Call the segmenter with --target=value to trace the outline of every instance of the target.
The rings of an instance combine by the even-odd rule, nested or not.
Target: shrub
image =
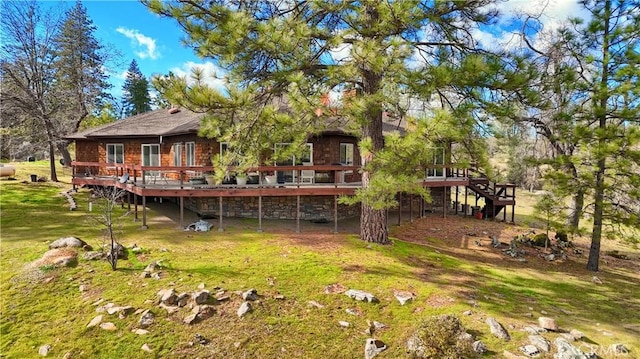
[[[431,316],[420,324],[417,330],[409,339],[407,345],[412,358],[435,358],[439,359],[480,358],[480,354],[476,353],[473,349],[472,344],[472,340],[461,323],[458,317],[451,315]]]

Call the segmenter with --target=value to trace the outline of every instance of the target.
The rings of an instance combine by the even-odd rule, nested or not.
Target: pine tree
[[[151,110],[151,99],[149,93],[149,82],[139,68],[135,59],[133,59],[127,72],[127,77],[123,86],[122,110],[124,116],[131,116],[147,112]]]
[[[60,33],[55,39],[56,49],[55,74],[57,81],[56,85],[58,92],[59,99],[64,101],[64,105],[56,115],[62,135],[76,132],[80,127],[81,122],[92,113],[101,109],[104,103],[110,99],[110,95],[106,91],[111,87],[104,72],[107,56],[104,48],[94,36],[96,29],[85,8],[79,0],[74,7],[67,11]],[[71,158],[67,148],[69,142],[60,139],[56,146],[63,156],[65,163],[70,163]]]
[[[211,114],[202,126],[204,134],[230,143],[250,161],[257,161],[272,149],[274,142],[287,142],[300,149],[308,136],[319,133],[331,119],[317,113],[331,114],[320,98],[331,91],[348,93],[340,107],[341,125],[359,137],[362,168],[362,188],[355,197],[361,202],[361,239],[372,242],[388,243],[386,209],[397,205],[396,194],[402,192],[425,193],[417,183],[420,164],[426,162],[436,139],[476,139],[473,99],[483,92],[473,90],[495,78],[491,75],[499,66],[479,49],[469,34],[475,25],[491,22],[497,14],[491,8],[492,0],[468,1],[299,1],[277,2],[266,0],[243,2],[213,0],[205,3],[187,0],[176,3],[149,0],[145,2],[153,11],[176,20],[186,30],[186,42],[201,56],[215,59],[227,71],[230,84],[225,92],[207,88],[201,72],[194,72],[190,84],[186,79],[171,75],[155,79],[155,84],[174,103]],[[410,121],[408,134],[383,136],[383,113],[392,114],[396,120]],[[429,109],[417,115],[407,105],[413,103],[426,105],[437,100],[442,110]]]

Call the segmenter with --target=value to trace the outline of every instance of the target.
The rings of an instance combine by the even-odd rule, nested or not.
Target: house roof
[[[66,139],[81,139],[123,137],[138,137],[167,136],[193,133],[197,133],[204,114],[192,112],[185,109],[181,109],[177,112],[173,113],[166,109],[159,109],[116,121],[98,127],[89,129],[69,135]]]
[[[200,127],[200,122],[205,115],[201,113],[196,113],[183,108],[176,112],[165,109],[159,109],[112,122],[107,124],[68,135],[66,138],[71,140],[84,139],[138,137],[172,136],[193,133],[197,133]],[[337,116],[332,116],[327,118],[326,128],[321,132],[326,134],[335,133],[350,134],[345,119]],[[404,132],[406,126],[405,121],[397,121],[384,114],[383,119],[383,132],[388,133],[394,131]]]

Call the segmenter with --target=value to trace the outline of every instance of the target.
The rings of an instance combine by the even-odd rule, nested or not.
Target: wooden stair
[[[486,178],[487,177],[481,174],[479,176],[470,178],[467,188],[473,191],[476,195],[476,202],[481,196],[485,201],[485,205],[482,209],[483,218],[493,219],[507,206],[515,206],[515,184],[501,184],[495,183]]]

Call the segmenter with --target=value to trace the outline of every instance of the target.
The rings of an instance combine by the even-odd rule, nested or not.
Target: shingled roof
[[[204,114],[191,112],[185,109],[181,109],[176,112],[165,109],[159,109],[112,122],[99,127],[89,129],[69,135],[67,139],[117,138],[130,137],[143,137],[166,136],[178,135],[192,133],[197,133]]]

